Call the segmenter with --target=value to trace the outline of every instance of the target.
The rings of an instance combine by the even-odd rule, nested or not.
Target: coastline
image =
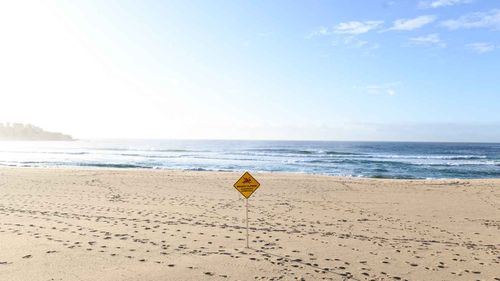
[[[250,249],[245,249],[244,204],[242,197],[232,186],[242,173],[149,169],[0,167],[0,250],[0,275],[7,280],[152,280],[267,280],[271,279],[340,280],[350,278],[354,280],[463,280],[500,278],[495,269],[500,265],[500,211],[500,179],[378,179],[278,172],[270,173],[251,173],[262,185],[250,199]]]
[[[160,168],[140,167],[135,167],[89,166],[50,166],[45,167],[39,166],[18,166],[0,165],[0,170],[5,169],[24,169],[45,170],[49,171],[53,170],[80,171],[78,170],[87,171],[89,170],[94,171],[125,171],[163,172],[167,173],[171,172],[200,173],[228,173],[237,175],[241,175],[245,170],[238,171],[226,170],[195,169],[188,169],[168,168],[164,167]],[[281,171],[250,171],[253,173],[264,175],[283,175],[300,176],[323,177],[339,179],[379,180],[386,181],[496,181],[500,181],[500,177],[496,178],[487,177],[483,178],[460,178],[456,177],[444,178],[411,178],[368,176],[364,176],[346,175],[344,176],[321,173],[299,172]]]

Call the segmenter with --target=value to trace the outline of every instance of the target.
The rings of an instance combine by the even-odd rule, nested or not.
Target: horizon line
[[[400,143],[461,143],[494,144],[500,144],[500,141],[448,141],[426,140],[336,140],[332,139],[328,140],[314,139],[249,139],[229,138],[225,139],[221,138],[155,138],[157,137],[149,138],[143,138],[121,137],[112,137],[97,138],[94,137],[90,138],[75,138],[71,141],[81,141],[104,140],[154,140],[161,141],[159,140],[172,141],[249,141],[270,142],[274,141],[279,142],[377,142]]]

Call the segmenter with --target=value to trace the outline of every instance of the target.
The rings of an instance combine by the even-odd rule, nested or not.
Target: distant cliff
[[[0,123],[0,140],[48,140],[61,141],[74,140],[71,136],[56,132],[49,132],[37,127],[30,124],[10,123],[5,123],[7,124]]]

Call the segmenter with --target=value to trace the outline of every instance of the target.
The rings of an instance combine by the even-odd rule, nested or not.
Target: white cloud
[[[349,36],[345,38],[344,37],[343,43],[346,45],[356,48],[361,48],[367,45],[368,43],[368,41],[361,40],[353,36]]]
[[[331,41],[332,46],[344,46],[348,48],[354,49],[358,49],[363,50],[365,55],[371,54],[370,53],[374,50],[380,48],[380,45],[376,43],[371,43],[368,41],[359,39],[357,36],[353,35],[349,35],[349,36],[340,37],[335,39]]]
[[[393,22],[393,26],[388,30],[403,30],[407,31],[417,29],[422,27],[435,21],[436,20],[436,16],[432,15],[424,15],[411,19],[399,19]]]
[[[425,36],[415,37],[410,38],[409,41],[412,45],[420,45],[435,46],[443,48],[447,45],[440,39],[439,35],[434,33],[435,34],[430,34]]]
[[[487,12],[479,12],[467,14],[460,17],[456,19],[444,21],[440,24],[449,29],[454,30],[462,28],[489,28],[497,30],[500,30],[500,9],[494,9]]]
[[[466,4],[474,2],[474,0],[434,0],[430,1],[420,1],[419,3],[419,7],[422,8],[439,8],[443,7],[456,5],[461,4]]]
[[[402,84],[398,80],[397,82],[393,82],[378,84],[374,84],[366,86],[365,89],[367,93],[377,95],[385,94],[391,96],[392,96],[396,95],[397,91],[396,91],[398,87]]]
[[[379,28],[383,25],[383,21],[362,21],[364,22],[356,21],[351,21],[349,22],[345,22],[337,24],[333,29],[335,33],[344,34],[350,34],[354,35],[366,33],[372,30],[375,30]]]
[[[475,43],[467,44],[466,47],[471,50],[479,54],[482,54],[493,51],[500,47],[490,43],[481,42],[477,42]]]
[[[330,35],[332,33],[326,27],[322,26],[315,30],[313,31],[305,37],[309,39],[314,37]]]

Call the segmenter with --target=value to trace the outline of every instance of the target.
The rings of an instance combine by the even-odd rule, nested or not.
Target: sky
[[[70,134],[77,138],[265,139],[316,140],[446,141],[500,142],[500,2],[495,0],[423,0],[379,1],[375,0],[295,1],[0,1],[0,122],[30,123],[46,129]]]

